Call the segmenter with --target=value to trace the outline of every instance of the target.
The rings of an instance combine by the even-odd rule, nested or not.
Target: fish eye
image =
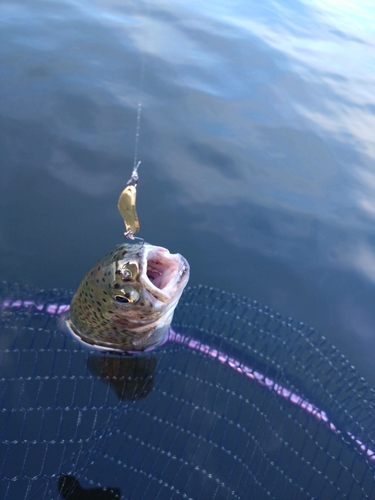
[[[114,297],[117,302],[124,303],[135,303],[139,301],[140,297],[140,296],[139,292],[132,287],[128,286],[122,288],[121,292],[123,294],[117,293]]]
[[[120,295],[116,295],[115,298],[116,301],[122,303],[128,303],[129,301],[127,297],[125,296]]]

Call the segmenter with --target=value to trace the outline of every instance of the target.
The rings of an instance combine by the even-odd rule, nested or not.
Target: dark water
[[[122,239],[122,223],[116,208],[117,197],[129,175],[134,159],[137,102],[142,99],[139,157],[142,161],[139,206],[143,237],[151,243],[163,245],[188,257],[192,268],[191,284],[203,283],[245,295],[310,324],[337,345],[369,380],[375,383],[375,310],[373,306],[375,273],[374,86],[374,38],[375,12],[372,2],[297,1],[277,2],[211,2],[23,1],[1,2],[1,63],[0,278],[38,286],[74,288],[88,267]]]
[[[375,387],[375,326],[374,292],[375,270],[375,144],[374,44],[375,9],[370,1],[205,2],[15,1],[0,4],[0,85],[2,96],[0,103],[0,278],[35,286],[75,288],[86,270],[122,239],[123,224],[115,206],[133,165],[138,101],[143,102],[138,155],[142,161],[138,208],[144,239],[182,253],[192,265],[191,285],[202,283],[254,298],[285,314],[314,326],[344,353],[371,385]]]
[[[23,307],[18,300],[3,309],[0,318],[0,434],[0,498],[32,500],[152,500],[157,499],[230,500],[375,499],[375,394],[341,354],[311,328],[237,295],[204,287],[193,287],[184,292],[174,318],[175,340],[148,354],[132,357],[108,355],[84,348],[80,342],[58,329],[58,318],[46,307],[37,309],[28,302]],[[0,297],[35,301],[39,304],[65,304],[72,296],[64,291],[34,291],[1,283]]]
[[[115,203],[133,165],[137,102],[143,101],[139,153],[142,163],[139,205],[143,237],[152,243],[163,245],[188,257],[192,268],[191,284],[203,283],[244,294],[312,325],[337,344],[367,378],[374,382],[375,323],[374,294],[375,266],[374,241],[374,31],[375,11],[371,2],[296,1],[280,2],[94,2],[16,1],[1,3],[1,65],[0,276],[5,279],[40,286],[74,288],[89,265],[122,239],[122,225]]]

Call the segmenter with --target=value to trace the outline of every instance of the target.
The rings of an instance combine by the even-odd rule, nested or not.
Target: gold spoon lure
[[[125,188],[120,195],[118,202],[118,209],[124,221],[126,230],[124,236],[131,239],[134,239],[134,234],[138,232],[140,228],[138,217],[136,211],[136,196],[137,192],[136,190],[138,182],[138,168],[141,162],[139,161],[134,167],[130,179],[129,179]]]

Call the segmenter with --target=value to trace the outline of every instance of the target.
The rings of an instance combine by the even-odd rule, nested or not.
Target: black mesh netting
[[[61,291],[39,291],[3,284],[1,291],[0,349],[1,417],[0,498],[5,500],[40,499],[100,500],[105,499],[306,499],[348,499],[375,498],[375,395],[341,354],[313,330],[244,298],[205,287],[190,288],[183,295],[175,315],[174,331],[183,335],[148,355],[133,357],[107,355],[87,349],[60,329],[55,305],[69,303],[72,294]]]

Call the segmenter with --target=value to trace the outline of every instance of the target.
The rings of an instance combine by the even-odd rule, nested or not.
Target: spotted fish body
[[[69,316],[66,320],[66,325],[71,332],[85,342],[107,349],[121,351],[143,351],[155,347],[163,341],[168,331],[176,306],[189,278],[189,266],[185,258],[178,254],[171,254],[167,249],[144,243],[138,244],[124,243],[117,246],[92,267],[84,277],[72,299]]]

